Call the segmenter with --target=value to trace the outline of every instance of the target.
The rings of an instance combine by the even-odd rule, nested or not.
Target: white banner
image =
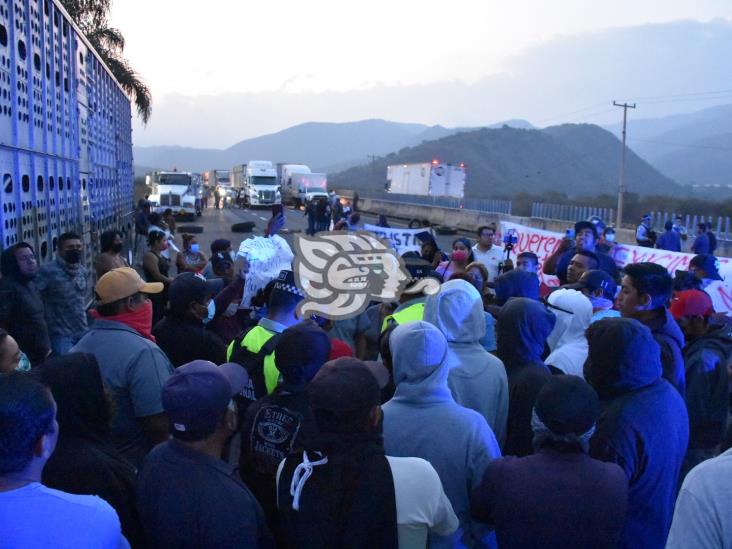
[[[391,245],[400,256],[408,251],[412,251],[421,252],[421,242],[415,237],[418,234],[432,231],[428,228],[411,229],[405,228],[387,228],[368,224],[364,224],[363,230],[374,233],[380,239],[385,240]]]
[[[695,254],[674,252],[625,244],[617,243],[611,254],[617,265],[622,267],[629,263],[650,262],[662,265],[674,276],[676,270],[688,270],[689,263]],[[524,252],[531,252],[536,254],[542,267],[546,258],[550,256],[565,236],[561,233],[551,232],[533,228],[509,222],[501,221],[501,233],[503,234],[512,229],[516,231],[518,242],[514,247],[513,251],[515,263],[515,255]],[[732,258],[718,258],[720,263],[719,273],[724,280],[714,282],[704,290],[711,296],[716,311],[732,315]],[[544,283],[550,286],[558,286],[557,277],[545,275],[540,271],[539,275]]]

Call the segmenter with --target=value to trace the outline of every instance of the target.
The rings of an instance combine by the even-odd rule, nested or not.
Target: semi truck
[[[438,197],[442,196],[447,197],[464,198],[464,190],[466,178],[465,166],[461,163],[457,164],[441,163],[434,159],[432,162],[424,163],[391,165],[387,167],[387,177],[386,190],[391,193]]]
[[[218,169],[213,169],[206,172],[208,185],[212,192],[217,187],[219,187],[221,197],[222,197],[225,202],[233,203],[236,197],[236,190],[233,183],[230,170]]]
[[[282,203],[282,199],[276,169],[271,161],[254,160],[235,166],[232,170],[232,177],[235,187],[241,189],[240,200],[244,207],[269,206]]]
[[[284,200],[299,207],[308,203],[321,197],[328,197],[327,190],[327,175],[323,173],[312,173],[308,166],[301,164],[278,164],[281,192]]]
[[[201,203],[197,200],[197,190],[192,173],[186,172],[177,172],[157,171],[147,176],[149,185],[152,190],[149,200],[154,211],[163,212],[167,209],[172,209],[174,214],[201,214],[196,205]]]

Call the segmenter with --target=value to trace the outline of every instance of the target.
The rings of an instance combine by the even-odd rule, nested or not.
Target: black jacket
[[[152,333],[156,340],[157,345],[162,349],[176,368],[195,360],[207,360],[216,364],[223,364],[226,360],[226,350],[223,341],[213,332],[204,328],[203,322],[186,319],[169,314],[154,326]]]
[[[29,358],[33,366],[40,364],[50,352],[50,340],[44,312],[44,306],[39,292],[35,287],[32,280],[24,280],[18,270],[12,247],[2,253],[1,261],[3,277],[0,281],[0,327],[4,327],[16,341],[21,349]]]
[[[682,350],[685,345],[685,339],[682,331],[668,310],[664,308],[657,311],[657,318],[645,324],[651,331],[660,348],[660,355],[663,377],[676,388],[681,396],[685,396],[686,385]]]
[[[680,470],[688,443],[689,425],[685,404],[678,392],[662,376],[659,347],[648,328],[637,321],[625,318],[602,319],[589,328],[589,353],[584,372],[586,380],[598,391],[603,407],[590,447],[590,455],[595,458],[616,463],[624,470],[629,481],[629,496],[627,517],[620,538],[620,547],[635,548],[664,548],[672,518]]]

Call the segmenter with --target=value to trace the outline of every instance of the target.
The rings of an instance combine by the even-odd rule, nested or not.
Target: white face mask
[[[230,304],[229,304],[227,308],[223,313],[223,315],[227,317],[231,317],[235,315],[237,312],[239,307],[239,303],[238,302],[234,302]]]
[[[615,233],[607,233],[605,236],[605,240],[608,242],[614,242],[615,240]]]

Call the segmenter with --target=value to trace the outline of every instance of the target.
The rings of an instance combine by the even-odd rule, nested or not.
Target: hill
[[[677,150],[658,157],[653,163],[664,173],[682,184],[699,185],[732,185],[732,132],[716,134],[692,142],[682,150]]]
[[[384,155],[395,150],[451,135],[462,130],[419,124],[411,124],[377,120],[366,120],[346,123],[324,123],[314,122],[302,124],[271,134],[241,141],[224,150],[166,146],[150,147],[135,147],[135,164],[140,165],[199,172],[215,168],[228,168],[252,159],[267,159],[277,162],[291,162],[304,163],[317,170],[328,171],[341,170],[365,162],[370,155]],[[520,127],[532,127],[527,121],[513,120],[506,123]]]
[[[571,196],[590,196],[615,193],[617,188],[621,142],[609,132],[595,125],[583,124],[568,124],[539,130],[517,129],[505,126],[499,129],[483,129],[459,133],[404,149],[377,159],[371,164],[356,167],[330,176],[331,186],[377,192],[383,190],[387,164],[424,162],[434,159],[451,162],[465,162],[468,172],[466,195],[478,197],[506,197],[522,192],[535,194],[550,191],[565,193]],[[626,183],[628,191],[644,195],[655,194],[683,194],[683,189],[672,180],[661,174],[633,152],[629,150],[626,159]]]

